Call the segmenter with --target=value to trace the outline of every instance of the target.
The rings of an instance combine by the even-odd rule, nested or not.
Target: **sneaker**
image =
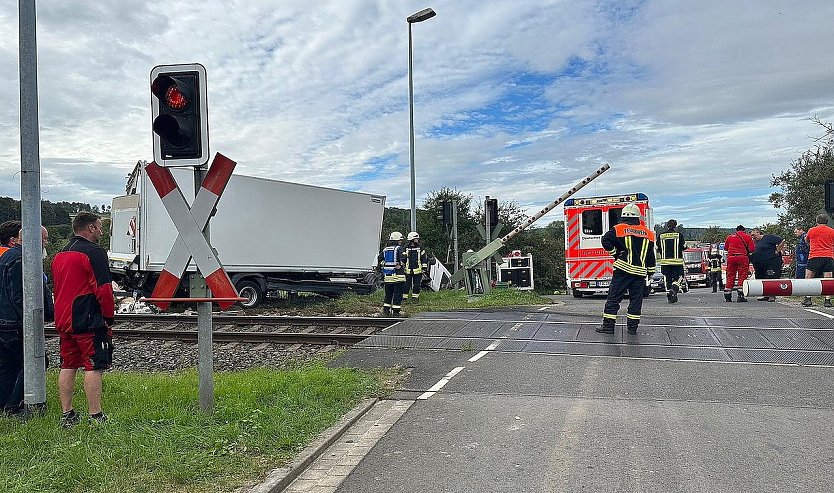
[[[69,411],[62,413],[61,419],[60,423],[62,428],[67,429],[72,427],[80,423],[80,416],[73,409]]]
[[[598,333],[610,334],[614,334],[614,327],[612,326],[602,325],[594,330]]]
[[[106,423],[108,419],[107,415],[101,412],[88,416],[88,423],[92,425],[100,425]]]
[[[776,301],[776,297],[774,296],[772,296],[767,299],[768,302],[774,302]]]
[[[748,301],[743,295],[739,294],[737,298],[737,302],[741,303],[742,302],[748,302]]]
[[[732,298],[731,294],[727,293],[725,293],[724,296],[726,302],[732,302]]]
[[[831,308],[834,307],[834,305],[832,305],[832,303],[830,299],[825,299],[823,306],[827,308]]]

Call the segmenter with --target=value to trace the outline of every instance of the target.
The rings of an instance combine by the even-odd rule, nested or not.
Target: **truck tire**
[[[240,297],[247,298],[248,301],[238,302],[239,305],[244,308],[255,308],[262,303],[265,295],[259,283],[249,279],[245,279],[240,281],[235,285]]]
[[[581,298],[583,297],[583,293],[579,291],[575,290],[572,290],[572,294],[574,298]]]

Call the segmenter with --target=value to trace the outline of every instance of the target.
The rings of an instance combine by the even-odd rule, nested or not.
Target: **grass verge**
[[[444,290],[439,292],[421,291],[419,303],[415,303],[409,300],[404,300],[403,313],[408,316],[427,311],[443,311],[526,305],[539,305],[552,303],[549,299],[544,298],[533,292],[510,289],[496,289],[483,296],[469,297],[464,290]],[[378,290],[371,295],[358,295],[350,292],[334,299],[317,296],[301,296],[292,300],[273,300],[263,308],[268,311],[276,311],[284,314],[337,316],[342,315],[360,315],[365,316],[378,313],[383,303],[384,290]]]
[[[210,416],[197,410],[197,376],[195,371],[173,374],[144,374],[112,372],[105,375],[104,407],[111,420],[104,425],[94,426],[85,421],[68,431],[59,427],[60,410],[55,398],[57,371],[48,372],[48,412],[23,423],[13,418],[0,418],[0,491],[8,492],[210,492],[231,491],[293,458],[305,445],[364,398],[382,392],[382,382],[391,376],[381,372],[376,374],[347,369],[332,369],[316,364],[298,370],[288,371],[261,369],[215,375],[215,410]],[[81,413],[84,406],[78,403],[80,395],[76,395],[76,409]]]

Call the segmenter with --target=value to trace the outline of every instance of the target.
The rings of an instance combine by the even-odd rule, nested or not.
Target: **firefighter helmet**
[[[625,206],[622,210],[621,217],[627,218],[625,217],[639,218],[641,217],[640,210],[636,204],[631,203]]]
[[[389,237],[389,241],[399,241],[403,239],[403,235],[399,232],[395,231],[391,233]]]
[[[407,233],[407,240],[410,241],[414,240],[419,239],[419,234],[416,232],[412,232],[414,231]]]

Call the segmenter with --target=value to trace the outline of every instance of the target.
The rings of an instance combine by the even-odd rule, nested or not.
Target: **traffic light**
[[[497,225],[499,221],[498,216],[498,200],[493,198],[486,198],[486,214],[488,215],[489,223],[492,227],[493,226]]]
[[[834,180],[825,180],[825,210],[830,214],[834,213]]]
[[[443,201],[439,210],[438,219],[440,219],[444,225],[452,224],[453,220],[453,215],[452,211],[453,203],[450,201]]]
[[[209,161],[206,73],[205,68],[199,64],[182,64],[155,66],[151,72],[153,148],[156,163],[163,166],[184,165],[201,166]]]

